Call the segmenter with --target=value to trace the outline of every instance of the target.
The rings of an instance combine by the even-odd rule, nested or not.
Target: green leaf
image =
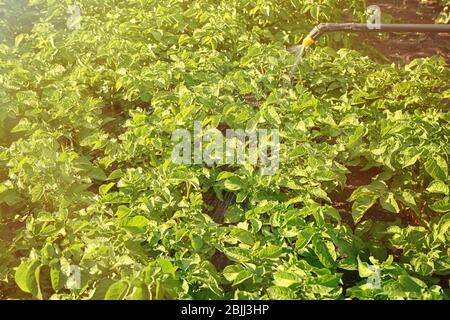
[[[401,168],[405,168],[413,165],[418,161],[421,156],[422,152],[417,149],[418,148],[412,147],[408,147],[410,148],[405,149],[402,154],[403,155],[401,164],[403,164],[403,167]]]
[[[272,122],[272,123],[279,124],[277,125],[281,124],[281,119],[276,110],[273,106],[269,105],[267,108],[268,120]]]
[[[448,196],[443,199],[435,202],[431,205],[430,206],[431,209],[437,212],[445,213],[449,211],[450,211],[450,197]]]
[[[399,200],[405,205],[414,211],[417,215],[419,214],[419,210],[415,201],[414,197],[410,192],[406,191],[402,191],[401,195],[399,196]]]
[[[359,276],[363,278],[367,278],[373,275],[375,270],[371,269],[369,264],[360,260],[359,255],[357,258],[358,266],[358,270]]]
[[[242,270],[236,277],[233,282],[234,287],[235,286],[242,283],[247,280],[252,278],[253,277],[253,273],[251,271],[247,270]]]
[[[112,284],[109,288],[105,295],[105,300],[122,300],[126,295],[129,287],[127,282],[123,281],[119,281]]]
[[[102,195],[106,195],[111,188],[116,184],[112,182],[111,183],[105,184],[100,186],[99,189],[99,194]]]
[[[317,188],[313,188],[310,190],[311,194],[318,198],[322,199],[330,203],[331,203],[331,199],[328,196],[325,190],[324,190],[319,187],[315,187]]]
[[[290,300],[295,299],[295,295],[293,291],[289,288],[276,286],[272,286],[272,287],[267,288],[267,292],[270,299],[275,300]]]
[[[15,47],[19,47],[20,43],[23,41],[25,34],[20,34],[16,36],[15,39]]]
[[[106,279],[99,281],[96,285],[94,293],[91,298],[91,300],[104,300],[105,298],[106,293],[111,286],[113,283],[114,285],[114,281],[110,279]]]
[[[328,206],[324,207],[321,208],[321,209],[324,214],[325,215],[326,215],[333,218],[336,222],[340,223],[341,221],[341,217],[338,210],[337,211],[334,207]]]
[[[0,203],[5,203],[10,206],[13,206],[19,203],[23,200],[18,192],[14,189],[7,189],[3,191],[0,191]]]
[[[382,195],[380,201],[382,207],[386,210],[393,213],[399,213],[400,210],[398,205],[394,197],[394,194],[390,192]]]
[[[230,260],[238,262],[245,262],[250,260],[251,259],[251,255],[249,250],[238,247],[231,247],[229,248],[225,248],[223,252]]]
[[[163,39],[163,31],[161,30],[155,30],[150,32],[152,33],[152,34],[155,40],[159,42]]]
[[[105,181],[107,178],[107,177],[103,170],[99,168],[94,168],[89,172],[89,176],[94,179],[97,180],[101,181]]]
[[[118,91],[123,87],[124,79],[124,77],[119,77],[116,82],[115,86],[115,90]]]
[[[272,244],[259,250],[258,255],[262,258],[275,259],[279,257],[282,253],[282,249],[280,246],[272,245]]]
[[[19,122],[11,131],[11,133],[15,133],[24,132],[28,131],[32,129],[32,125],[28,119],[26,118],[24,118],[19,121]]]
[[[437,180],[445,181],[447,179],[448,173],[448,167],[445,159],[439,156],[435,156],[428,159],[425,164],[425,169],[430,176]]]
[[[59,268],[55,268],[54,267],[50,268],[50,277],[53,290],[54,290],[57,292],[64,288],[65,281],[65,277],[64,275]]]
[[[350,137],[347,143],[347,148],[350,149],[354,148],[364,135],[366,131],[366,130],[364,127],[360,126],[356,128],[354,134],[351,136]]]
[[[238,228],[234,228],[230,234],[230,235],[236,238],[242,243],[253,246],[252,245],[254,244],[255,240],[253,236],[249,231]]]
[[[313,241],[314,251],[322,264],[323,265],[328,268],[331,268],[335,266],[335,262],[337,258],[337,256],[334,245],[332,242],[326,240],[320,239],[318,239]]]
[[[248,195],[247,191],[241,191],[237,193],[236,199],[236,203],[241,203],[246,199]]]
[[[39,200],[40,200],[43,195],[45,190],[41,184],[38,184],[34,186],[31,191],[32,198],[31,200],[33,203],[38,201]]]
[[[201,237],[195,234],[190,234],[191,244],[191,245],[197,253],[198,252],[199,252],[203,246],[204,242]]]
[[[446,241],[445,236],[445,235],[448,231],[450,228],[450,213],[448,213],[444,215],[440,219],[437,231],[436,238],[440,238],[444,243]]]
[[[316,230],[311,227],[306,227],[306,228],[302,230],[298,236],[297,241],[295,246],[296,250],[300,250],[307,246],[309,244],[316,232]]]
[[[378,198],[378,196],[374,194],[369,194],[367,193],[357,198],[354,202],[352,206],[352,216],[355,223],[358,223],[362,218],[365,212],[373,206]]]
[[[157,261],[163,272],[169,274],[173,276],[175,276],[175,273],[178,268],[178,267],[173,265],[171,261],[165,258],[159,258]]]
[[[236,223],[240,221],[242,219],[243,215],[243,210],[237,206],[235,205],[226,209],[224,216],[224,222],[227,223]]]
[[[31,289],[30,289],[28,284],[31,280],[30,277],[34,277],[34,271],[30,273],[30,263],[27,261],[23,261],[19,266],[15,273],[15,280],[20,289],[25,292],[30,293],[31,293]]]
[[[220,172],[217,176],[216,181],[219,181],[228,179],[232,177],[235,177],[236,175],[235,173],[227,171],[224,171]]]
[[[147,286],[144,284],[139,284],[141,285],[136,285],[132,287],[131,292],[127,297],[126,299],[129,300],[148,300],[150,299],[150,295]]]
[[[113,171],[112,171],[108,177],[107,180],[114,180],[122,178],[123,174],[124,174],[122,170],[121,169],[117,169]]]
[[[120,226],[125,229],[129,232],[133,234],[140,234],[145,233],[146,229],[149,224],[150,220],[144,216],[140,215],[139,215],[129,218],[125,218],[121,219]]]
[[[388,189],[386,184],[384,181],[380,181],[376,180],[371,183],[371,184],[363,186],[358,187],[351,195],[348,199],[348,201],[352,202],[356,200],[358,198],[363,197],[367,195],[378,195],[384,193]]]
[[[224,276],[228,281],[233,282],[233,285],[237,285],[249,279],[253,276],[253,273],[239,265],[231,265],[224,268],[223,273]]]
[[[224,186],[227,190],[232,191],[236,191],[241,189],[243,184],[241,179],[237,176],[230,178],[224,182]]]
[[[424,289],[427,287],[425,283],[418,279],[410,276],[408,275],[400,275],[398,278],[399,283],[400,283],[405,291],[410,292],[415,292],[420,293],[422,289]]]
[[[290,287],[291,285],[300,283],[301,280],[297,274],[289,272],[279,271],[274,274],[274,283],[276,286],[283,287]]]
[[[178,38],[178,43],[180,46],[185,44],[188,43],[190,39],[191,39],[189,35],[183,34]]]
[[[15,273],[15,280],[17,284],[21,290],[27,293],[32,293],[34,296],[39,290],[39,285],[36,278],[36,270],[38,270],[40,266],[40,262],[36,260],[31,261],[24,261],[20,264]]]
[[[238,276],[240,272],[244,270],[242,266],[240,265],[229,265],[224,268],[223,273],[224,277],[229,281],[234,281]]]
[[[434,180],[428,187],[426,190],[431,193],[448,195],[449,193],[449,186],[445,183],[442,181],[438,180]]]

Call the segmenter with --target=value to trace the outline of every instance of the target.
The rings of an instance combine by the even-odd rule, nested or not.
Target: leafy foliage
[[[285,50],[318,21],[342,21],[348,17],[362,18],[362,1],[342,0],[314,1],[221,1],[81,0],[81,29],[69,31],[65,25],[68,1],[35,0],[31,1],[5,1],[6,12],[1,19],[0,72],[0,294],[1,298],[81,299],[448,299],[450,270],[449,229],[449,68],[440,58],[418,59],[405,66],[382,65],[349,49],[334,50],[328,47],[314,49],[300,64],[293,88],[288,75],[295,59]],[[197,119],[209,128],[278,128],[281,134],[280,170],[274,176],[260,176],[255,166],[178,166],[171,161],[171,133],[178,128],[191,128]],[[335,196],[344,193],[353,178],[352,168],[376,173],[351,191],[346,212],[339,212]],[[209,191],[225,207],[222,222],[210,214]],[[68,288],[72,265],[81,267],[81,288]],[[366,281],[373,273],[371,264],[381,268],[381,288],[371,288]],[[325,44],[347,44],[345,34],[327,37]],[[9,23],[18,16],[21,23]]]

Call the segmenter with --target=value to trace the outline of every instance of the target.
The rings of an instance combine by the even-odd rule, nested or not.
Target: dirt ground
[[[450,34],[416,34],[412,33],[402,34],[397,33],[395,34],[388,34],[381,37],[376,34],[368,34],[361,36],[362,40],[372,45],[386,56],[390,62],[409,62],[416,58],[429,57],[435,55],[439,55],[444,57],[449,65],[450,63]],[[370,0],[367,5],[378,5],[381,9],[381,14],[390,15],[395,19],[390,23],[435,23],[435,20],[442,8],[432,0]]]

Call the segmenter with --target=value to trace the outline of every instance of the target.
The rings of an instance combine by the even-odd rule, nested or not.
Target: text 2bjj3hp
[[[212,318],[215,316],[237,316],[241,317],[252,316],[264,316],[268,315],[269,311],[269,305],[265,304],[227,304],[223,306],[199,306],[188,304],[187,306],[183,306],[180,311],[181,315],[188,316],[199,316]]]

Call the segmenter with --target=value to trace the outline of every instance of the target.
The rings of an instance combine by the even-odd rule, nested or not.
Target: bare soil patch
[[[372,45],[383,54],[389,62],[402,63],[407,63],[416,58],[430,57],[436,55],[441,55],[450,65],[450,34],[446,33],[434,34],[397,33],[393,34],[386,34],[380,37],[378,34],[365,34],[360,36],[361,41]],[[395,18],[391,23],[406,23],[429,24],[435,23],[436,18],[442,9],[435,1],[405,0],[372,0],[367,4],[378,5],[381,9],[382,15],[387,14]]]

